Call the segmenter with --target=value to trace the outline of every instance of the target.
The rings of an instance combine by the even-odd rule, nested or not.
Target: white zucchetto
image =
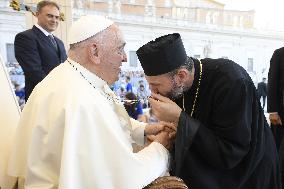
[[[70,29],[69,28],[68,40],[68,44],[74,44],[85,40],[91,37],[107,28],[113,24],[114,22],[102,16],[94,15],[87,15],[81,17],[73,23]]]

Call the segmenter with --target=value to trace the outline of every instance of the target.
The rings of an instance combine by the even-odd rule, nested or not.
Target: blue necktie
[[[51,42],[56,50],[57,52],[58,50],[57,44],[53,36],[51,34],[49,35],[48,36]]]

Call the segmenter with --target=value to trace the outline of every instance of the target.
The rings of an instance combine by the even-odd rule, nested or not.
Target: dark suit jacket
[[[55,38],[58,48],[58,53],[55,48],[52,44],[49,38],[41,31],[37,27],[33,26],[33,28],[17,34],[15,38],[15,43],[14,41],[15,49],[15,54],[16,58],[23,70],[25,75],[25,85],[26,101],[31,93],[34,87],[54,68],[58,65],[63,62],[67,59],[66,52],[62,41],[56,37]]]
[[[258,85],[257,89],[259,97],[263,96],[266,97],[267,95],[267,84],[263,82],[259,82],[261,83],[258,83]]]
[[[275,50],[272,56],[270,63],[270,67],[268,75],[268,99],[267,108],[268,112],[278,112],[279,115],[283,125],[284,123],[284,47],[281,48],[276,50]],[[282,176],[282,185],[284,185],[284,139],[283,141],[284,135],[284,128],[282,124],[282,126],[276,125],[271,124],[271,129],[273,133],[279,154],[280,166],[280,168]]]
[[[278,112],[282,120],[283,123],[284,119],[284,47],[281,48],[276,50],[275,50],[271,59],[270,63],[270,67],[268,75],[268,112]]]

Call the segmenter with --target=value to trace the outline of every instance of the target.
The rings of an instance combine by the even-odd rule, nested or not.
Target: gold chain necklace
[[[199,92],[200,85],[202,77],[202,64],[200,60],[198,60],[200,64],[200,72],[199,76],[198,85],[196,90],[195,97],[193,103],[192,109],[190,115],[192,117],[194,112],[197,99]],[[184,103],[185,99],[184,98],[184,93],[183,95],[183,111],[185,111],[185,107]]]

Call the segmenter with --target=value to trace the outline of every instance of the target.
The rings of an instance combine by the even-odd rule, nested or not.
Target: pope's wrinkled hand
[[[166,148],[169,150],[171,149],[173,141],[174,141],[175,135],[171,135],[171,133],[164,131],[161,132],[156,135],[151,135],[151,140],[154,140],[152,141],[157,142],[161,144]]]
[[[157,117],[158,120],[162,121],[178,123],[179,117],[182,110],[177,104],[168,98],[160,95],[158,94],[152,93],[150,98],[149,99],[150,104],[152,109],[153,114]]]
[[[148,124],[145,128],[145,134],[148,135],[157,135],[159,132],[164,131],[171,133],[172,132],[176,132],[177,128],[176,124],[172,123],[166,122],[161,121],[161,122],[150,124]]]

